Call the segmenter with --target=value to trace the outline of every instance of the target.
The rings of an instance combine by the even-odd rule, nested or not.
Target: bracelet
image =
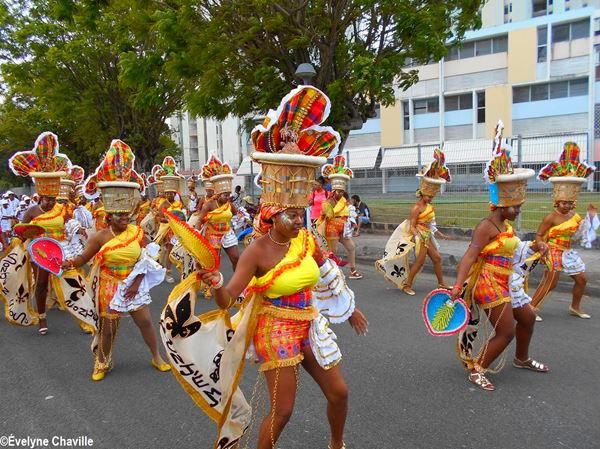
[[[228,309],[232,307],[235,303],[236,302],[236,298],[235,298],[231,296],[230,295],[230,299],[228,304],[226,308]]]
[[[219,272],[219,281],[215,284],[211,285],[212,288],[216,290],[221,288],[222,287],[223,287],[224,282],[224,278],[222,274],[222,273]]]
[[[462,288],[462,284],[456,284],[452,287],[455,288],[460,288],[458,289]]]
[[[69,258],[71,259],[67,259],[67,262],[70,268],[74,268],[74,258]]]

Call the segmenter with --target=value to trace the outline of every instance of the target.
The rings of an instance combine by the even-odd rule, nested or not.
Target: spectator
[[[593,242],[598,238],[596,233],[600,226],[600,220],[597,213],[597,209],[594,205],[590,203],[587,208],[586,216],[582,224],[582,240],[581,245],[586,249],[591,249]]]
[[[358,213],[357,218],[357,227],[356,231],[355,236],[360,236],[360,229],[362,225],[370,224],[371,220],[370,211],[366,203],[362,201],[358,195],[353,195],[351,198],[354,205]]]
[[[311,206],[310,213],[310,218],[312,222],[316,221],[321,215],[322,207],[323,203],[327,198],[327,192],[324,187],[325,179],[321,175],[315,183],[313,190],[309,198],[309,205]]]
[[[235,207],[238,208],[242,206],[242,199],[243,201],[242,192],[242,187],[238,185],[235,188],[233,193],[231,197],[231,200]]]
[[[318,182],[320,182],[325,190],[328,194],[331,192],[332,192],[332,187],[330,182],[329,179],[322,176],[321,175],[318,179]]]
[[[19,207],[17,212],[16,217],[17,222],[22,222],[23,218],[24,215],[28,207],[25,201],[21,201],[19,204]]]
[[[8,199],[3,198],[0,202],[1,206],[0,209],[0,221],[1,237],[3,249],[7,248],[10,241],[10,235],[12,227],[11,225],[11,221],[13,218],[13,214],[10,208]]]

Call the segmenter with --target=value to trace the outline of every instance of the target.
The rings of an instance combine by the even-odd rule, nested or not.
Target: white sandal
[[[494,391],[495,387],[486,377],[483,372],[476,371],[469,373],[468,380],[478,386],[482,389],[486,391]]]

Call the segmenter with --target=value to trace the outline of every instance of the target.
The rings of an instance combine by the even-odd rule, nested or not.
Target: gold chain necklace
[[[280,246],[286,246],[290,244],[290,241],[284,242],[279,242],[272,237],[270,229],[267,233],[268,236],[272,242]]]

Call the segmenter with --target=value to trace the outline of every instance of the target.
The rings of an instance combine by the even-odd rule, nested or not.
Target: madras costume
[[[585,272],[585,264],[575,250],[571,249],[571,241],[573,236],[580,228],[582,219],[578,214],[574,215],[561,224],[551,227],[543,237],[549,248],[549,252],[546,258],[547,269],[533,296],[533,305],[539,309],[545,299],[549,294],[560,272],[573,276]],[[538,173],[538,179],[551,182],[553,187],[553,199],[555,204],[562,201],[569,202],[575,202],[583,184],[586,182],[586,178],[594,172],[595,168],[585,163],[580,161],[580,150],[575,142],[566,142],[559,159],[544,166]]]
[[[260,292],[264,296],[254,337],[254,344],[261,371],[298,364],[303,360],[302,348],[309,345],[310,322],[317,317],[317,310],[312,304],[311,288],[317,283],[320,277],[319,267],[313,258],[316,248],[314,237],[304,229],[297,237],[291,240],[289,250],[280,262],[264,275],[259,278],[254,278],[248,286],[247,292]]]
[[[203,222],[203,234],[216,251],[222,248],[227,248],[238,245],[237,239],[231,228],[231,222],[233,215],[231,204],[228,202],[205,214]]]
[[[469,305],[471,299],[484,310],[511,301],[510,279],[512,274],[512,263],[514,254],[520,241],[515,235],[512,226],[506,221],[506,231],[498,234],[493,241],[489,243],[481,250],[478,260],[469,273],[470,282],[467,287],[465,300]]]
[[[304,347],[310,347],[321,367],[328,369],[340,362],[341,356],[328,322],[344,322],[354,311],[354,295],[348,288],[340,269],[329,260],[315,261],[317,246],[311,233],[303,228],[295,239],[290,240],[290,246],[283,259],[263,276],[252,278],[247,287],[240,312],[231,318],[226,310],[217,310],[196,317],[193,313],[197,294],[201,287],[200,277],[195,272],[175,287],[161,316],[161,336],[174,368],[173,372],[185,390],[212,420],[218,423],[218,434],[213,448],[233,447],[238,444],[250,421],[252,411],[239,387],[245,358],[253,346],[261,371],[296,365],[302,361]],[[271,216],[290,207],[307,207],[317,167],[327,162],[324,156],[337,147],[339,135],[328,128],[311,129],[311,124],[320,124],[326,117],[329,101],[323,93],[310,86],[301,86],[286,96],[277,112],[270,111],[264,125],[259,125],[252,133],[255,150],[252,157],[262,164],[261,178],[262,187],[261,212]],[[224,217],[227,212],[224,208],[215,214]],[[286,134],[282,130],[293,126],[294,131]],[[299,148],[302,142],[301,148],[313,152],[307,156]],[[289,103],[298,108],[284,108]]]
[[[559,225],[550,228],[544,237],[548,245],[549,249],[547,264],[548,270],[563,272],[569,275],[574,275],[585,272],[585,264],[576,251],[571,248],[572,237],[579,229],[582,219],[577,213],[575,215]]]
[[[118,316],[118,313],[110,309],[110,302],[113,298],[120,283],[122,283],[132,271],[136,263],[140,257],[142,244],[144,237],[142,229],[137,226],[130,224],[123,233],[115,237],[103,245],[95,257],[95,261],[99,266],[100,271],[98,293],[98,309],[100,317],[107,317],[114,318]]]
[[[342,197],[334,206],[328,201],[324,202],[322,206],[321,218],[317,222],[317,227],[324,225],[324,235],[327,240],[339,240],[343,233],[345,224],[349,216],[349,206],[346,198]]]
[[[42,311],[34,312],[31,302],[35,299],[36,281],[33,275],[31,258],[27,250],[29,240],[24,242],[14,238],[0,264],[2,268],[0,279],[0,296],[5,302],[5,317],[10,323],[25,326],[36,325],[40,319],[44,319],[47,307]],[[34,179],[37,193],[41,196],[58,197],[61,189],[61,178],[67,177],[73,174],[83,177],[83,168],[72,166],[69,158],[59,152],[58,136],[50,132],[44,132],[37,137],[33,150],[18,152],[9,159],[9,167],[17,176],[29,176]],[[48,291],[44,292],[46,299],[55,298],[61,309],[65,309],[83,326],[92,330],[96,329],[98,317],[94,309],[93,301],[88,297],[81,297],[80,293],[85,287],[84,273],[80,270],[73,270],[68,273],[63,273],[60,277],[50,274],[48,278]],[[67,240],[66,211],[62,204],[56,203],[53,208],[31,219],[30,223],[44,228],[43,237],[53,238],[61,244],[65,253],[69,254],[69,244]],[[36,266],[35,269],[38,273],[42,268]]]
[[[108,227],[107,218],[107,214],[105,209],[103,205],[94,208],[92,214],[94,220],[95,226],[96,231],[99,231]]]
[[[510,224],[505,221],[505,231],[499,233],[481,249],[476,263],[472,266],[464,286],[463,298],[470,308],[470,320],[467,326],[458,334],[457,355],[467,370],[479,369],[479,356],[473,353],[478,334],[485,320],[480,318],[480,312],[509,303],[515,308],[529,301],[525,298],[513,298],[513,288],[517,297],[521,279],[513,276],[514,261],[524,256],[526,252]],[[493,157],[487,164],[483,174],[488,184],[491,209],[516,206],[524,203],[527,189],[527,180],[535,175],[532,169],[513,168],[510,156],[511,148],[502,137],[503,123],[499,121],[496,132]],[[491,335],[484,335],[485,340],[490,339]],[[522,272],[523,281],[526,273]],[[482,348],[486,347],[484,342]]]
[[[150,213],[151,209],[151,202],[147,200],[140,202],[138,209],[138,213],[136,217],[136,225],[140,225],[143,219]]]

